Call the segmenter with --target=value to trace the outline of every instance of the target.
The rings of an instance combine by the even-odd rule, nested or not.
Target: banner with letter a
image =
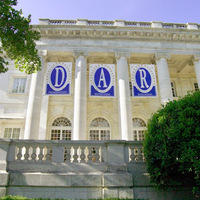
[[[48,62],[47,64],[47,68],[46,87],[46,94],[49,95],[70,95],[71,93],[71,86],[72,68],[72,63],[70,62]]]
[[[113,64],[90,64],[89,84],[90,96],[103,97],[115,97],[115,65]]]
[[[156,78],[155,69],[154,65],[135,64],[130,64],[131,78],[132,83],[132,87],[133,97],[157,97],[157,87]]]

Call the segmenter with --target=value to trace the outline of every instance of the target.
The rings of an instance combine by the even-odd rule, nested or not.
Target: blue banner
[[[90,82],[90,96],[103,97],[115,97],[115,65],[113,64],[90,64],[90,78],[89,76]]]
[[[47,71],[46,90],[46,94],[51,95],[70,95],[71,93],[71,75],[72,63],[68,62],[64,62],[60,63],[49,62],[48,64],[47,62]]]
[[[157,89],[156,76],[155,72],[154,65],[147,65],[135,64],[131,64],[130,66],[131,72],[132,88],[133,96],[136,97],[157,97]]]

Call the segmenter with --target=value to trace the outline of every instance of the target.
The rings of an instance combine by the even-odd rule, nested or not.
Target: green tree
[[[41,66],[41,62],[38,54],[38,50],[36,49],[36,45],[35,40],[39,40],[40,36],[39,31],[33,30],[31,24],[30,26],[31,18],[30,14],[26,19],[22,14],[22,12],[14,9],[13,6],[17,6],[17,0],[0,0],[0,42],[1,40],[0,49],[0,73],[4,73],[9,69],[5,66],[8,64],[6,57],[10,58],[11,60],[15,60],[15,64],[18,69],[25,72],[25,73],[30,74],[40,70]]]
[[[162,188],[169,187],[173,185],[181,185],[191,187],[195,193],[199,193],[200,189],[200,91],[191,93],[176,101],[169,102],[154,114],[149,121],[147,127],[146,138],[144,144],[144,149],[147,166],[152,182],[156,183],[158,187]]]

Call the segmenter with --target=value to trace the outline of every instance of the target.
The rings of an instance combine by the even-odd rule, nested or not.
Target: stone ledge
[[[0,186],[7,186],[8,182],[8,177],[10,175],[6,172],[0,172]]]
[[[77,174],[70,173],[66,174],[56,173],[10,173],[10,177],[9,184],[11,186],[29,186],[48,187],[52,186],[53,187],[132,187],[133,185],[133,179],[131,174],[127,173],[95,173],[85,174],[81,173]],[[5,186],[7,182],[6,183],[7,178],[5,181]]]

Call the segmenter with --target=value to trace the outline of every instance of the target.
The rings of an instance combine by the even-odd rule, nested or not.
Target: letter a
[[[141,88],[144,88],[144,84],[146,88],[149,88],[149,85],[147,84],[146,77],[146,71],[143,69],[139,69],[140,74]]]
[[[103,86],[104,88],[107,87],[106,80],[105,79],[105,75],[102,67],[101,70],[101,74],[100,75],[98,87],[101,87],[100,83],[101,83],[102,80],[103,82]]]

